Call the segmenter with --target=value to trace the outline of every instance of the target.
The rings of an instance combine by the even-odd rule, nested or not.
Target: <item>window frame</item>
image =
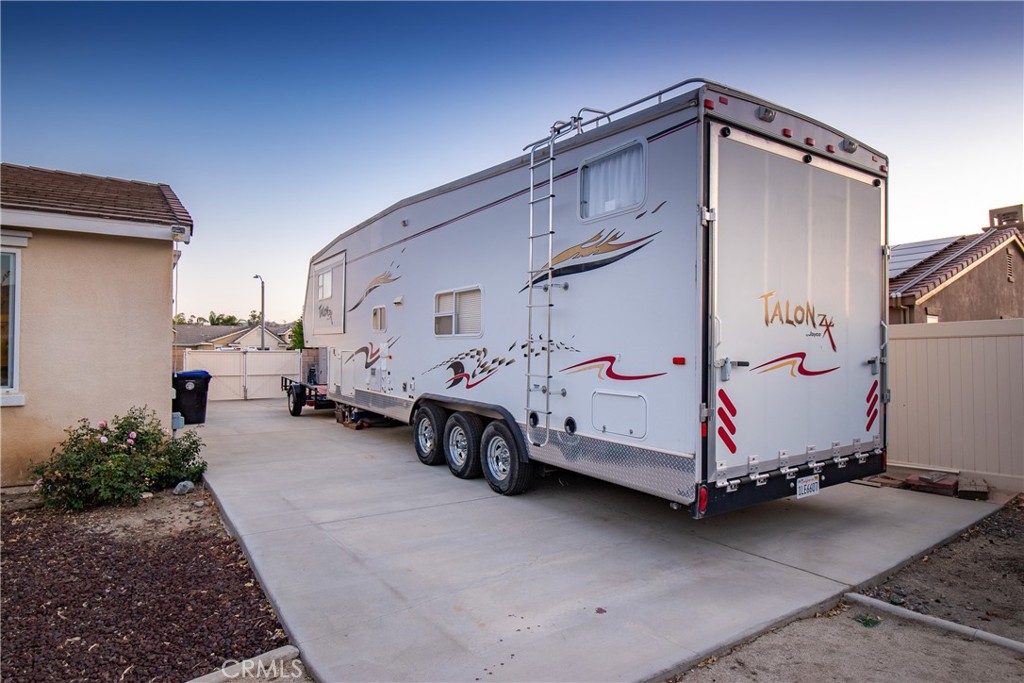
[[[483,310],[484,288],[479,284],[474,285],[437,291],[433,296],[433,313],[431,317],[434,336],[440,338],[461,338],[483,337]],[[473,291],[479,292],[480,310],[480,320],[479,329],[471,332],[458,332],[459,304],[459,294]],[[438,299],[445,295],[452,295],[452,306],[451,311],[438,312]],[[438,318],[450,318],[452,333],[437,333],[437,322]]]
[[[386,332],[387,328],[387,318],[386,305],[380,305],[372,307],[371,318],[371,329],[375,332]]]
[[[576,211],[578,220],[585,224],[597,221],[638,209],[646,203],[649,189],[648,145],[646,139],[640,138],[634,138],[598,154],[585,158],[577,168],[577,206]],[[639,146],[641,151],[642,192],[637,202],[608,211],[604,211],[586,217],[583,210],[585,196],[584,189],[587,178],[586,169],[596,163],[620,153],[634,146]]]
[[[9,385],[0,386],[0,406],[18,406],[26,404],[24,396],[20,391],[20,350],[22,274],[22,249],[15,246],[8,246],[6,239],[0,253],[11,256],[13,273],[12,279],[13,291],[10,303],[10,315],[12,319],[9,323],[8,359],[9,363]]]

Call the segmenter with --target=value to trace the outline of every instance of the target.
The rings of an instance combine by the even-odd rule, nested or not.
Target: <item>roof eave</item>
[[[179,225],[169,225],[136,221],[106,219],[97,217],[73,215],[65,213],[2,207],[0,211],[0,225],[17,228],[60,230],[61,231],[164,240],[189,244],[191,236],[191,226]]]

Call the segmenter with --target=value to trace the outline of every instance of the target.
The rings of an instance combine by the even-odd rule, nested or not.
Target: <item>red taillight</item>
[[[708,500],[707,488],[705,486],[701,486],[699,490],[698,508],[699,514],[703,514],[706,512]]]
[[[830,144],[826,146],[826,150],[830,153],[835,153],[836,149],[834,145]]]
[[[715,104],[713,100],[709,99],[705,99],[704,102],[704,108],[708,110],[712,110],[715,108]]]
[[[672,361],[674,365],[685,365],[686,361],[685,357],[673,357]]]
[[[787,128],[783,128],[782,131],[782,135],[785,137],[790,138],[793,136],[793,132],[791,129]]]
[[[881,172],[886,173],[888,169],[887,170],[887,165],[882,164],[880,167]]]
[[[814,146],[815,142],[814,138],[810,137],[806,137],[804,143],[805,141],[805,145],[810,146]]]
[[[724,96],[720,96],[718,99],[720,103],[724,105],[728,105],[730,103],[729,102],[728,98]]]

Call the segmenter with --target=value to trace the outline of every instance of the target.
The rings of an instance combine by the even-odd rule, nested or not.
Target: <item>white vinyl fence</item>
[[[974,474],[985,478],[989,484],[1013,491],[1024,491],[1024,319],[896,325],[890,327],[889,379],[891,399],[888,409],[888,460],[890,464]]]
[[[282,375],[296,380],[300,379],[301,351],[262,351],[236,350],[228,351],[190,350],[185,351],[184,370],[205,370],[212,375],[208,397],[208,401],[283,397],[280,387]]]

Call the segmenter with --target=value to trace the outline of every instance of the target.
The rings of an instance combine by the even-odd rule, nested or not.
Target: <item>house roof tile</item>
[[[188,227],[191,235],[193,220],[169,185],[96,176],[3,163],[0,181],[0,203],[4,208],[46,212],[152,224]]]
[[[173,344],[177,346],[192,346],[205,343],[235,333],[242,333],[250,328],[246,325],[214,325],[192,324],[176,324],[174,328],[175,335]]]
[[[1015,239],[1020,242],[1022,238],[1020,231],[1015,225],[1003,228],[993,228],[978,234],[965,235],[951,242],[890,279],[889,286],[891,296],[908,297],[918,300],[944,283],[957,277],[970,266],[1009,241]]]

